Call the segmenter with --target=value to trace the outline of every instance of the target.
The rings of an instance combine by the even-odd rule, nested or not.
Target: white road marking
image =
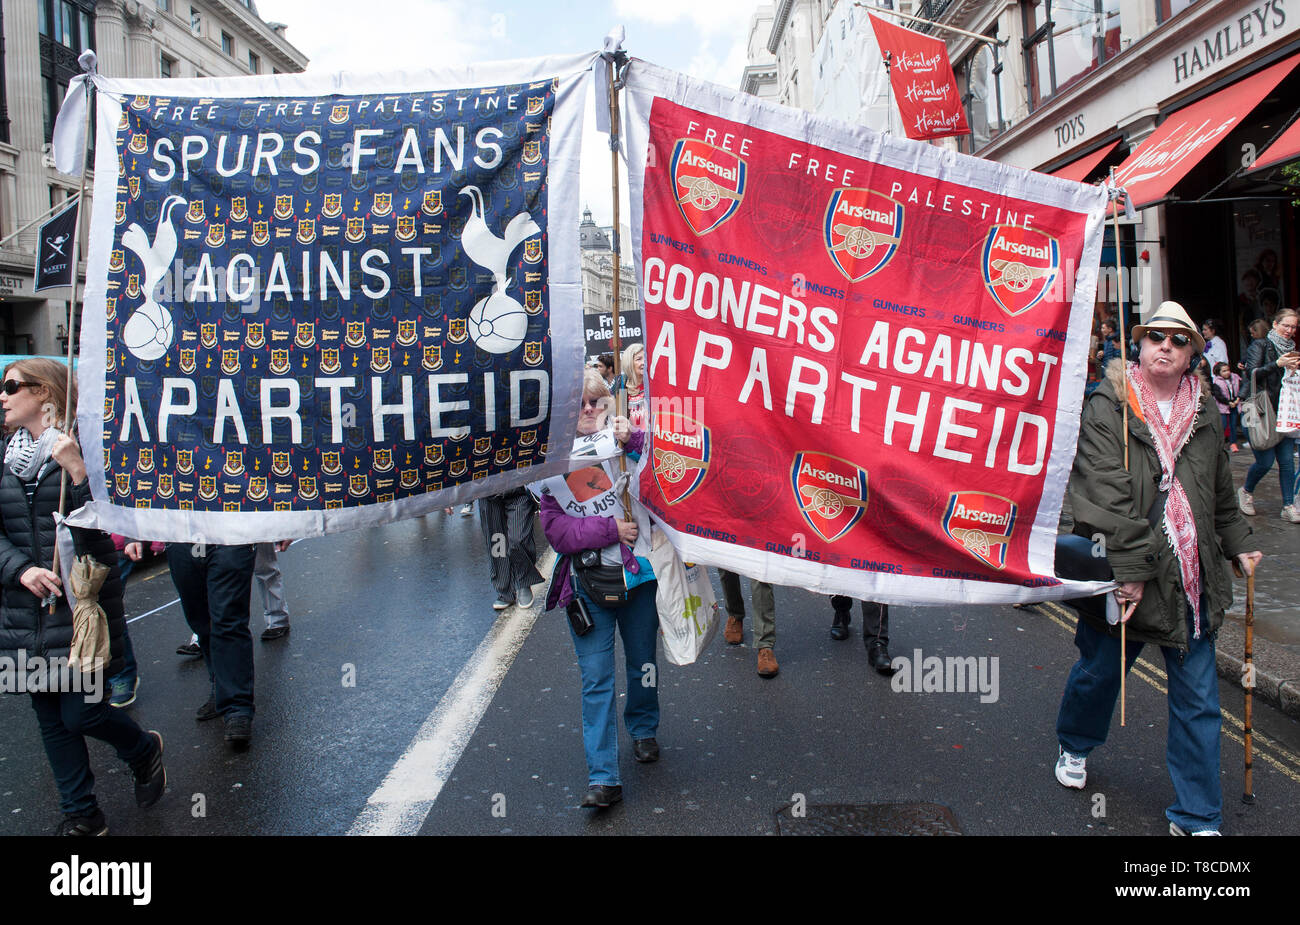
[[[368,801],[347,834],[352,835],[415,835],[420,829],[541,612],[546,591],[544,586],[528,611],[517,608],[504,612],[471,656],[433,712],[426,719],[409,746]],[[538,567],[548,581],[557,555],[549,549]]]
[[[127,620],[128,624],[133,623],[148,616],[158,612],[180,602],[180,598],[177,598],[152,610],[140,615]]]

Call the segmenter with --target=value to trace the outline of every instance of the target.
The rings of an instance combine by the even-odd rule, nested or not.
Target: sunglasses
[[[1180,333],[1168,334],[1160,330],[1152,330],[1146,331],[1146,338],[1152,342],[1158,344],[1163,342],[1167,337],[1171,339],[1173,344],[1178,347],[1184,347],[1191,343],[1191,339],[1188,335]]]
[[[605,399],[603,398],[599,398],[589,399],[584,396],[582,400],[582,407],[585,408],[589,407],[599,409],[603,406]]]
[[[29,387],[35,388],[39,386],[39,383],[21,381],[17,380],[6,380],[0,386],[0,390],[9,395],[13,395],[19,392],[22,388]]]

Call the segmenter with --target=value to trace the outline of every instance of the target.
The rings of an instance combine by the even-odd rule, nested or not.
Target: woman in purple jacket
[[[610,461],[543,482],[540,511],[544,534],[561,558],[557,561],[546,607],[585,605],[593,626],[580,635],[569,622],[582,678],[583,738],[590,783],[580,806],[600,810],[622,800],[618,755],[615,672],[615,626],[622,635],[628,686],[623,722],[633,741],[633,757],[640,763],[654,762],[660,757],[656,736],[660,713],[657,689],[656,647],[658,624],[655,580],[649,562],[632,548],[648,542],[648,519],[636,501],[633,521],[593,513],[597,510],[622,511],[617,488],[617,465]],[[622,568],[628,601],[619,607],[598,605],[577,579],[570,564],[586,550],[598,551],[602,566]],[[611,393],[601,377],[590,368],[584,375],[583,403],[577,427],[579,436],[595,435],[606,427]],[[645,431],[631,431],[626,417],[613,420],[613,436],[633,460],[639,459]]]

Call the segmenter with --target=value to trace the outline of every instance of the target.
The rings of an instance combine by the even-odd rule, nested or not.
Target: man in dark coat
[[[1188,369],[1205,342],[1180,304],[1166,301],[1133,335],[1141,345],[1140,360],[1129,367],[1126,391],[1122,365],[1113,362],[1102,385],[1089,397],[1083,415],[1076,458],[1068,488],[1078,536],[1101,539],[1118,588],[1115,593],[1127,623],[1126,672],[1146,642],[1161,646],[1165,658],[1169,695],[1168,767],[1176,798],[1166,812],[1172,834],[1218,834],[1222,813],[1219,752],[1220,718],[1213,638],[1233,597],[1227,565],[1234,557],[1248,574],[1261,557],[1249,541],[1251,531],[1237,507],[1219,416],[1205,381]],[[1056,726],[1060,748],[1055,776],[1063,786],[1082,789],[1086,781],[1085,757],[1106,739],[1120,683],[1119,627],[1090,616],[1079,618],[1075,642],[1082,655],[1069,674]]]

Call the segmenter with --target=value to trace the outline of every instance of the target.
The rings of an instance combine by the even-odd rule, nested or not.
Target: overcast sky
[[[627,28],[626,50],[636,57],[707,80],[738,88],[746,59],[745,43],[750,17],[760,4],[755,0],[627,0],[559,2],[474,2],[467,0],[255,0],[263,20],[287,24],[286,38],[310,58],[309,71],[366,71],[532,57],[599,50],[606,32],[618,24]],[[584,130],[582,194],[599,224],[609,224],[611,215],[608,146],[593,130],[588,117]],[[630,224],[625,199],[622,224]]]

